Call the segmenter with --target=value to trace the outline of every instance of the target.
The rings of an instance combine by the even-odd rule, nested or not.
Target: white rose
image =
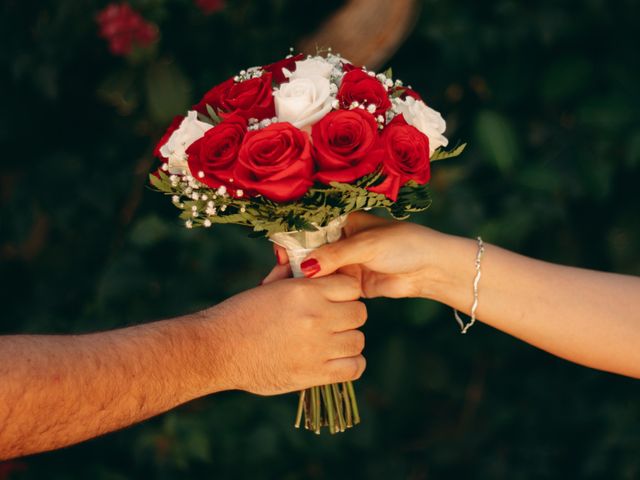
[[[294,72],[291,72],[286,69],[283,69],[284,75],[291,80],[299,78],[307,78],[319,76],[329,79],[334,66],[322,57],[313,57],[308,59],[302,60],[296,62],[296,68]]]
[[[195,141],[204,136],[205,132],[212,128],[212,125],[197,120],[197,111],[189,111],[187,115],[183,120],[178,128],[171,135],[167,141],[160,149],[161,155],[168,159],[169,172],[173,174],[181,174],[188,171],[187,156],[186,151]]]
[[[298,128],[310,127],[328,113],[331,109],[334,98],[331,94],[331,87],[328,79],[320,76],[293,79],[281,85],[278,91],[274,92],[274,99],[277,119],[282,122],[289,122]]]
[[[412,97],[408,97],[404,100],[400,99],[394,99],[394,110],[398,113],[403,115],[408,124],[413,126],[426,135],[429,138],[430,156],[438,147],[448,145],[448,140],[443,134],[446,129],[446,123],[440,113],[429,107],[423,102]]]

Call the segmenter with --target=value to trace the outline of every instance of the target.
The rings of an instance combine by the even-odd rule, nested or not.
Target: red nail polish
[[[303,273],[304,273],[306,277],[311,277],[318,273],[321,268],[318,261],[315,259],[309,259],[301,263],[301,269]]]

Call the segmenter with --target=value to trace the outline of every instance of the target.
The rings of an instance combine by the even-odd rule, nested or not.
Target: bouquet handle
[[[360,417],[353,385],[351,381],[337,384],[310,387],[300,392],[295,422],[295,427],[299,429],[301,425],[317,434],[321,434],[321,428],[326,425],[332,434],[344,431],[360,422]],[[286,249],[288,255],[293,277],[298,278],[304,277],[300,266],[302,261],[318,247],[339,240],[342,234],[342,228],[348,216],[344,215],[334,220],[324,227],[320,227],[315,231],[302,231],[278,233],[271,236],[270,240]]]

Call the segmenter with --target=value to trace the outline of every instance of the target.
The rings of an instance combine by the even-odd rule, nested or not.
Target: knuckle
[[[308,292],[308,288],[307,283],[299,279],[294,279],[291,283],[288,294],[290,298],[297,299],[302,299],[307,296]]]
[[[316,315],[309,313],[296,320],[303,332],[311,332],[315,330],[318,323],[318,319],[317,319]]]
[[[325,245],[324,245],[316,250],[315,254],[321,254],[324,256],[330,256],[334,254],[336,252],[337,248],[335,243],[329,243]]]
[[[293,307],[305,309],[314,303],[317,298],[317,289],[312,283],[304,279],[295,279],[288,287],[286,294],[286,303],[290,303]]]
[[[360,248],[366,251],[374,251],[375,248],[379,239],[378,235],[374,234],[370,230],[361,232],[358,236],[359,248]]]

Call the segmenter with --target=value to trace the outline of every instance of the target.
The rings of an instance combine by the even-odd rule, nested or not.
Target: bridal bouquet
[[[170,196],[187,228],[210,227],[214,224],[229,223],[251,226],[255,236],[264,236],[287,249],[294,276],[301,276],[300,263],[313,249],[340,238],[342,225],[350,212],[384,207],[394,218],[405,219],[410,213],[425,210],[431,204],[426,184],[430,178],[430,162],[459,155],[466,145],[446,151],[445,122],[439,113],[427,106],[418,93],[392,77],[391,69],[379,74],[357,66],[328,51],[325,55],[308,56],[292,55],[272,64],[250,68],[214,87],[184,116],[177,116],[154,150],[163,165],[150,176],[151,184],[159,191]],[[322,426],[328,426],[331,433],[342,432],[360,421],[353,385],[347,383],[314,387],[301,392],[295,424],[319,433]]]

